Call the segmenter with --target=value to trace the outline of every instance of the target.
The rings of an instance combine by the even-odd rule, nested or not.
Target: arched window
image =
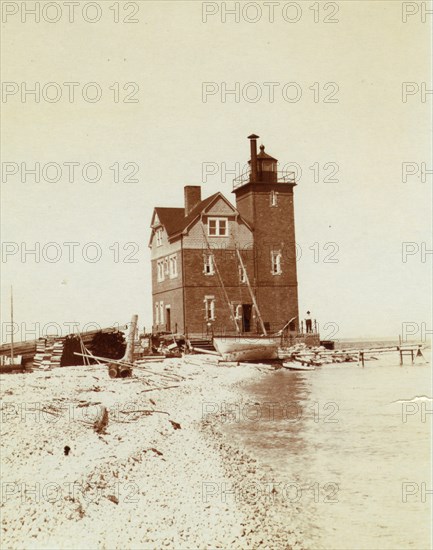
[[[273,207],[277,207],[278,205],[278,193],[275,191],[271,191],[270,196],[270,206]]]
[[[271,254],[271,273],[274,275],[280,275],[282,272],[281,262],[282,258],[281,253],[280,251],[272,251]]]

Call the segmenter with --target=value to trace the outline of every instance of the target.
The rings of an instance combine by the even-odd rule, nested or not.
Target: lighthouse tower
[[[290,325],[290,330],[298,330],[299,323],[294,209],[294,191],[295,183],[293,173],[282,174],[277,171],[278,161],[266,152],[263,144],[257,154],[257,140],[259,136],[253,134],[249,136],[251,153],[248,172],[234,180],[233,191],[236,197],[236,207],[242,218],[246,220],[253,231],[254,263],[254,274],[250,278],[263,321],[267,329],[272,332],[280,330],[290,319],[296,318]]]

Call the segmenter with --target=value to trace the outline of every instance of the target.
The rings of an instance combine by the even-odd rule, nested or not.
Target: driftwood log
[[[94,430],[99,434],[105,434],[106,432],[106,428],[108,424],[109,418],[108,409],[104,406],[102,406],[97,418],[94,423]]]

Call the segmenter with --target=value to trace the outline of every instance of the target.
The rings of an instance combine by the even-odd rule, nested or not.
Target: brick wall
[[[167,290],[161,293],[155,293],[153,296],[153,330],[156,332],[162,332],[166,330],[167,315],[166,310],[167,306],[170,306],[171,318],[171,329],[173,332],[184,333],[183,314],[183,289],[181,288],[171,290]],[[160,304],[162,302],[164,312],[164,323],[156,324],[155,313],[155,307],[156,303]]]
[[[237,208],[243,217],[251,221],[253,228],[257,298],[262,318],[274,327],[282,326],[290,319],[298,315],[297,276],[296,253],[293,186],[283,183],[245,185],[237,191]],[[281,263],[282,273],[277,275],[272,273],[272,265],[271,254],[272,250],[281,252]],[[270,194],[272,190],[277,193],[277,206],[271,206]]]
[[[204,258],[207,254],[207,249],[195,250],[184,250],[185,290],[185,302],[186,326],[189,333],[199,333],[206,329],[205,305],[204,300],[206,296],[215,296],[215,321],[213,322],[214,330],[219,332],[223,326],[227,330],[234,330],[235,326],[231,318],[227,302],[216,271],[213,275],[205,275],[204,270]],[[215,260],[222,279],[229,301],[237,303],[251,303],[251,298],[246,283],[240,283],[239,272],[239,264],[235,250],[216,250],[214,254]],[[242,251],[242,256],[246,270],[250,278],[253,273],[253,251]]]
[[[266,286],[256,288],[256,294],[257,300],[262,317],[265,323],[269,322],[271,332],[276,332],[282,328],[289,320],[298,315],[298,304],[297,287],[284,285],[280,287],[272,287]],[[295,325],[297,328],[299,320],[296,319]]]

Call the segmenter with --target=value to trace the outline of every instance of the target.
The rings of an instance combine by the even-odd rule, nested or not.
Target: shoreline
[[[226,493],[236,501],[237,505],[242,507],[245,517],[242,533],[244,544],[243,548],[257,548],[288,549],[300,550],[306,548],[302,526],[299,520],[301,509],[298,505],[289,505],[285,496],[275,482],[274,472],[269,468],[264,469],[258,460],[249,454],[245,448],[230,444],[222,426],[227,418],[226,412],[216,413],[212,420],[202,420],[201,429],[221,458],[223,464],[225,475],[229,481]],[[248,377],[232,385],[230,389],[232,398],[226,402],[229,404],[244,404],[246,395],[245,385],[254,379]]]
[[[222,498],[222,488],[230,488],[267,479],[259,464],[242,449],[234,447],[223,434],[218,416],[203,419],[204,403],[234,403],[243,398],[240,388],[249,381],[259,380],[263,373],[254,366],[224,367],[207,364],[199,355],[184,359],[172,359],[150,366],[153,371],[163,373],[165,377],[185,377],[172,388],[152,389],[148,384],[148,372],[135,367],[133,379],[109,379],[106,367],[63,367],[26,374],[2,375],[2,459],[3,463],[2,524],[3,545],[6,549],[24,547],[33,549],[82,547],[99,549],[112,548],[238,548],[264,547],[302,549],[302,535],[295,509],[282,505],[269,505],[269,495],[254,496],[250,499]],[[96,433],[92,425],[105,406],[108,413],[106,433]]]

